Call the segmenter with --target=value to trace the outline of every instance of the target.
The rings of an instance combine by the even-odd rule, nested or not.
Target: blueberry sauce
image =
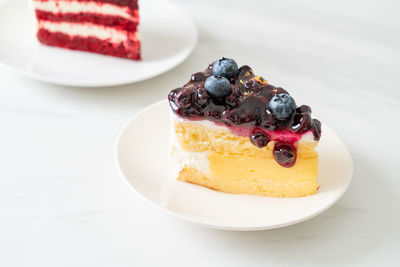
[[[277,95],[285,94],[290,97],[285,89],[268,84],[261,76],[255,76],[251,68],[246,65],[239,68],[234,76],[229,78],[230,86],[230,92],[226,96],[218,97],[209,93],[210,88],[205,89],[205,81],[212,75],[214,62],[204,71],[193,74],[189,82],[182,87],[173,90],[169,93],[168,98],[171,108],[178,116],[191,120],[209,120],[219,125],[227,127],[236,135],[249,137],[252,144],[260,148],[267,146],[270,141],[275,141],[273,155],[276,161],[283,167],[292,167],[296,161],[296,145],[305,133],[311,132],[317,142],[321,135],[321,125],[320,121],[311,117],[311,107],[304,105],[296,107],[288,117],[286,108],[284,119],[271,109],[270,101]]]

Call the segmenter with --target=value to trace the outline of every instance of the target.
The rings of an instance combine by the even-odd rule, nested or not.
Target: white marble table
[[[200,33],[200,40],[192,56],[180,66],[157,78],[136,84],[110,88],[75,88],[51,85],[31,80],[0,67],[0,266],[247,266],[400,266],[400,147],[399,143],[400,115],[400,5],[398,1],[279,1],[198,1],[174,0],[196,20]],[[240,63],[248,63],[271,82],[289,89],[298,101],[312,106],[315,114],[339,133],[350,149],[354,159],[354,178],[349,190],[333,208],[310,220],[287,228],[260,232],[231,232],[206,229],[183,222],[163,213],[132,193],[119,176],[114,164],[113,152],[115,139],[123,124],[141,109],[154,101],[165,98],[169,90],[185,82],[191,74],[219,56],[234,57]]]

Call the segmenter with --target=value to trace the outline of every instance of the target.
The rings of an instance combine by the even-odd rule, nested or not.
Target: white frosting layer
[[[87,23],[88,24],[82,24],[62,22],[57,22],[57,23],[46,21],[38,21],[38,27],[47,30],[51,32],[60,32],[65,34],[74,36],[75,35],[85,37],[93,36],[100,39],[109,41],[113,43],[119,43],[127,41],[128,35],[125,31],[117,30],[113,28],[109,27],[105,27],[100,25],[96,25]]]
[[[106,15],[118,16],[135,21],[137,20],[129,13],[130,9],[127,7],[123,7],[107,3],[91,2],[67,1],[57,1],[51,0],[45,1],[33,0],[33,8],[43,11],[55,13],[79,13],[83,12],[92,13],[96,13]]]

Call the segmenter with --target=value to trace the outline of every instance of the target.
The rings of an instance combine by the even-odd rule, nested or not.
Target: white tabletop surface
[[[123,86],[103,88],[75,88],[51,85],[28,79],[1,67],[0,72],[0,266],[280,266],[400,266],[400,163],[398,135],[400,128],[400,3],[396,1],[276,1],[197,1],[175,0],[198,24],[200,35],[199,42],[192,56],[180,66],[163,75],[145,82]],[[191,74],[203,68],[211,61],[222,56],[233,57],[241,64],[249,64],[272,83],[288,89],[298,102],[312,106],[316,117],[327,123],[340,134],[351,151],[354,162],[354,178],[348,191],[334,207],[309,221],[281,229],[258,232],[232,232],[207,229],[192,225],[167,215],[135,195],[119,176],[114,161],[114,147],[117,135],[126,121],[147,105],[166,97],[168,91],[187,81]]]

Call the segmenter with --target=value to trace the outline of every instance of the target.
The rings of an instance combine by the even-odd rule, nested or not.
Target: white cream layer
[[[94,2],[64,1],[60,0],[60,1],[51,0],[45,1],[33,0],[32,2],[35,9],[48,12],[57,13],[82,13],[80,12],[89,13],[96,13],[104,15],[118,16],[135,21],[137,20],[129,13],[130,9],[127,7],[123,7],[111,4],[105,3]]]
[[[210,174],[209,166],[208,153],[206,152],[192,152],[184,151],[179,147],[175,147],[175,152],[173,155],[175,162],[178,166],[177,166],[179,171],[183,169],[185,167],[190,167],[202,172],[205,174]]]
[[[178,173],[185,167],[191,167],[196,169],[206,174],[210,173],[209,167],[208,152],[192,152],[184,151],[181,147],[177,139],[174,129],[174,121],[179,118],[170,111],[171,124],[170,131],[170,148],[172,156],[176,165],[175,168]]]
[[[87,37],[91,36],[114,43],[119,43],[127,41],[129,35],[125,31],[117,30],[113,28],[109,27],[105,27],[100,25],[88,24],[90,23],[83,24],[63,22],[38,21],[38,27],[47,30],[51,32],[60,32],[68,35],[75,36]]]

